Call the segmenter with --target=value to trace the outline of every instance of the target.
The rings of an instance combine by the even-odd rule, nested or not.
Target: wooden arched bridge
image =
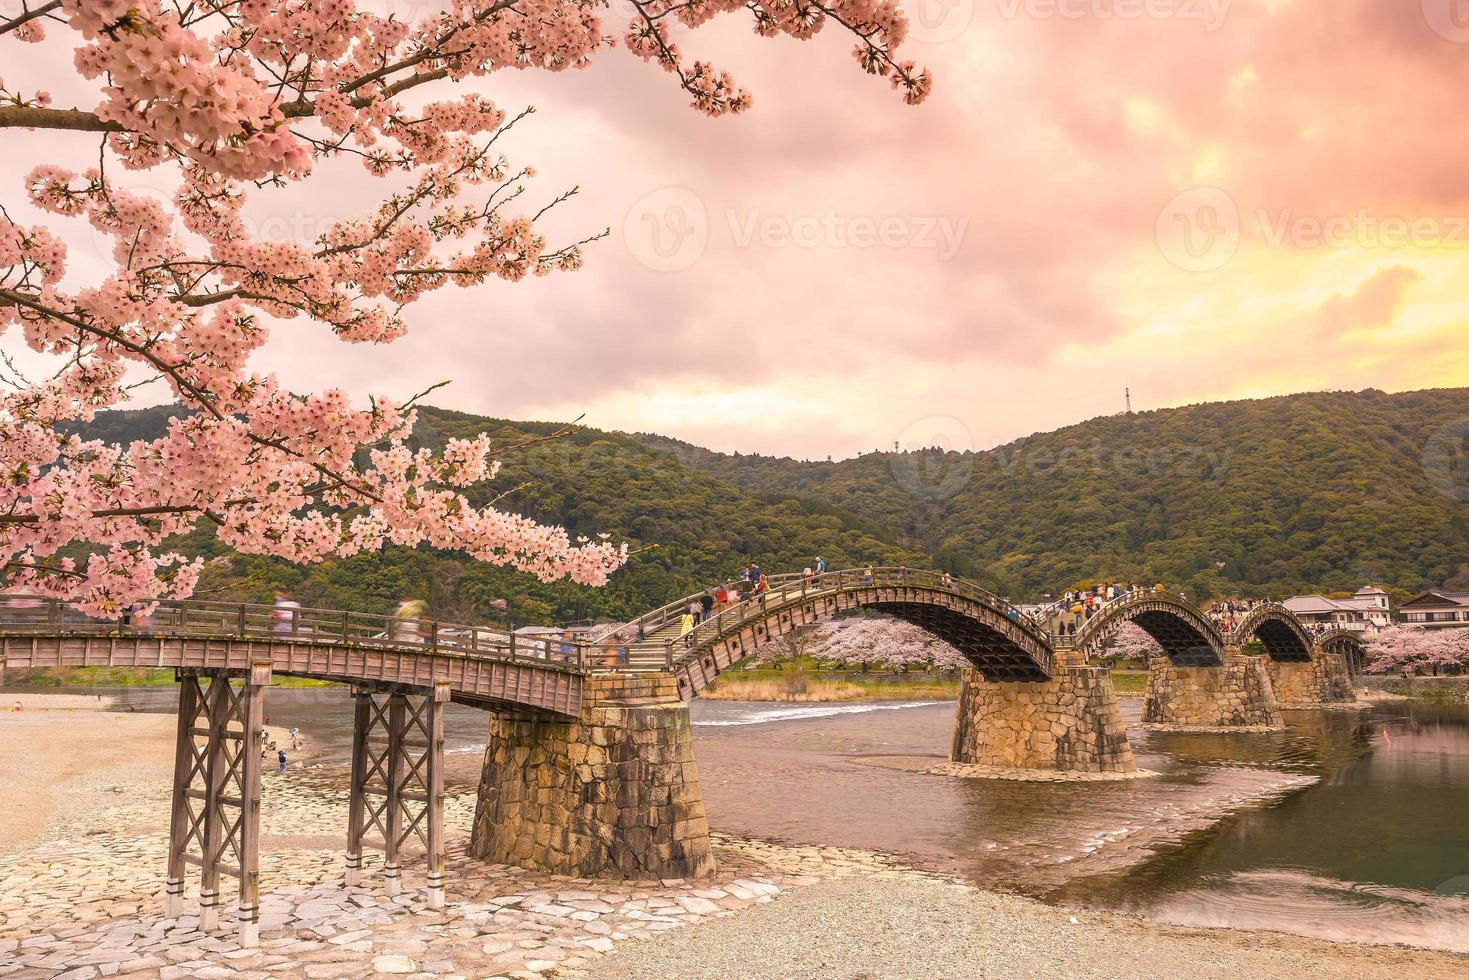
[[[1324,644],[1344,653],[1356,638],[1335,633],[1315,639],[1284,606],[1259,606],[1228,636],[1186,598],[1161,592],[1138,592],[1108,604],[1073,635],[1058,636],[1004,599],[945,573],[897,567],[768,577],[768,589],[724,605],[689,630],[684,615],[703,593],[673,602],[590,640],[565,632],[527,639],[500,629],[344,611],[188,600],[161,603],[147,615],[98,620],[69,604],[26,596],[0,596],[0,670],[105,666],[173,668],[181,685],[166,898],[169,915],[181,914],[187,867],[200,868],[201,926],[217,926],[221,877],[237,879],[243,942],[255,942],[258,930],[258,859],[263,691],[277,674],[350,684],[355,717],[347,841],[347,880],[357,882],[364,846],[382,848],[387,891],[398,893],[402,847],[418,839],[427,851],[429,904],[443,904],[443,706],[453,700],[492,715],[471,851],[482,857],[574,874],[697,875],[712,866],[685,705],[726,669],[799,628],[864,608],[915,623],[953,645],[970,662],[956,716],[954,760],[992,766],[1131,771],[1135,768],[1107,671],[1085,665],[1116,625],[1130,620],[1154,637],[1174,668],[1224,669],[1245,641],[1257,637],[1271,660],[1284,664],[1315,662]]]

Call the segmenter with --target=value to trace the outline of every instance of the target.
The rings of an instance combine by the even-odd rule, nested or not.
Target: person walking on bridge
[[[715,604],[715,598],[710,589],[706,588],[700,597],[701,621],[707,621],[710,617],[713,611]]]

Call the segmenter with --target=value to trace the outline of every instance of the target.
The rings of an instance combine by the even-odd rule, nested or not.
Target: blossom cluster
[[[298,395],[250,368],[250,359],[280,323],[300,317],[325,325],[345,343],[387,343],[405,334],[411,304],[439,289],[576,269],[584,241],[551,248],[535,220],[574,191],[519,211],[533,168],[512,165],[497,144],[518,121],[478,91],[430,102],[409,96],[418,87],[471,81],[506,68],[558,71],[583,66],[610,41],[601,22],[606,0],[449,0],[414,22],[372,13],[356,0],[215,0],[56,0],[0,22],[0,41],[71,43],[77,72],[97,85],[92,108],[55,109],[45,93],[0,81],[0,124],[106,133],[102,160],[90,146],[82,163],[36,165],[24,180],[28,203],[57,221],[84,224],[111,255],[103,275],[81,262],[70,268],[63,234],[0,214],[0,337],[14,336],[58,365],[52,377],[35,382],[0,369],[0,564],[7,586],[78,601],[99,616],[191,594],[200,566],[171,543],[203,523],[236,550],[305,562],[352,555],[390,543],[451,548],[537,575],[600,585],[625,559],[626,549],[472,502],[470,488],[497,473],[487,439],[454,441],[439,454],[410,450],[412,407],[381,399],[356,408],[340,390]],[[722,13],[751,12],[758,34],[810,37],[832,20],[853,34],[864,69],[891,79],[911,103],[927,94],[928,75],[893,57],[907,24],[891,0],[846,0],[833,4],[634,1],[630,50],[672,71],[703,112],[744,110],[751,99],[727,74],[699,61],[686,66],[666,35],[670,17],[692,28]],[[381,199],[307,241],[256,237],[243,218],[247,200],[304,180],[337,156],[353,159],[393,188]],[[98,411],[126,404],[137,377],[164,385],[180,409],[162,437],[119,445],[76,435]],[[165,202],[133,191],[127,175],[150,170],[173,190]]]
[[[1469,628],[1450,628],[1395,625],[1363,637],[1368,659],[1367,670],[1374,673],[1437,671],[1444,668],[1458,670],[1469,668]]]

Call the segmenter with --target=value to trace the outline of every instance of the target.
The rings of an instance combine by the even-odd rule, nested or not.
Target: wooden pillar
[[[207,732],[205,772],[204,827],[202,842],[202,875],[200,897],[200,930],[208,932],[218,929],[219,880],[219,856],[223,846],[224,823],[220,818],[220,804],[226,773],[224,727],[226,723],[230,686],[227,672],[221,670],[211,672],[209,684],[204,696]]]
[[[179,677],[179,694],[175,758],[165,900],[165,917],[177,920],[183,913],[183,900],[187,847],[193,828],[192,824],[195,814],[188,795],[198,758],[193,732],[200,705],[200,686],[196,675],[186,674]]]
[[[271,682],[272,672],[271,663],[253,663],[245,679],[239,711],[241,724],[239,782],[241,811],[238,831],[239,871],[238,920],[240,932],[240,946],[250,948],[257,946],[259,941],[259,837],[261,782],[261,755],[264,741],[263,718],[265,690]]]
[[[427,823],[428,905],[430,909],[441,909],[445,907],[443,816],[444,790],[443,755],[444,745],[444,707],[449,701],[450,692],[448,682],[435,683],[425,708],[427,713],[426,726],[427,743],[425,750]]]
[[[260,752],[262,741],[263,692],[272,677],[269,663],[252,664],[237,693],[226,670],[205,671],[208,686],[202,685],[199,672],[180,672],[180,695],[165,907],[170,919],[182,915],[185,871],[191,863],[201,869],[199,929],[209,932],[219,927],[220,877],[235,876],[239,886],[238,919],[242,947],[258,944],[258,884],[260,789]]]
[[[350,887],[358,886],[361,880],[362,844],[367,816],[367,804],[365,794],[368,765],[368,737],[371,729],[373,704],[370,689],[358,687],[353,689],[354,707],[354,728],[352,754],[345,884]]]
[[[390,898],[401,894],[401,877],[399,853],[402,833],[403,748],[403,738],[406,725],[407,699],[403,692],[396,691],[389,697],[387,722],[388,732],[388,770],[386,776],[386,804],[384,834],[385,856],[384,872],[386,893]]]

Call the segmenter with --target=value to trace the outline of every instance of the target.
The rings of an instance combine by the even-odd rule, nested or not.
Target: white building
[[[1403,604],[1401,608],[1402,622],[1406,625],[1415,625],[1425,627],[1469,627],[1469,593],[1461,592],[1433,591],[1422,594]]]
[[[1370,586],[1359,589],[1350,599],[1332,599],[1318,595],[1295,596],[1285,600],[1283,604],[1307,625],[1323,627],[1337,627],[1353,630],[1381,629],[1391,624],[1392,618],[1390,596],[1380,588]]]

